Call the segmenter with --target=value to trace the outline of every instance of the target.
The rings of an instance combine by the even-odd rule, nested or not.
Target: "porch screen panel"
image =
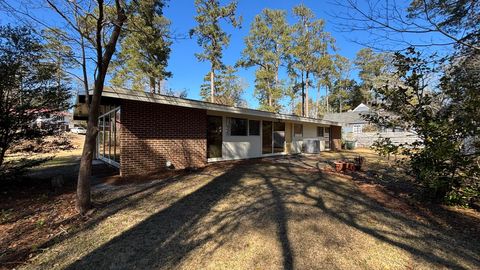
[[[115,136],[114,149],[114,161],[119,162],[120,162],[120,122],[120,109],[116,111],[115,116],[115,128],[114,132]]]
[[[98,141],[98,154],[100,155],[104,155],[104,117],[100,117],[99,120],[99,131],[97,139]]]
[[[120,148],[119,144],[120,140],[119,134],[120,128],[120,106],[110,111],[99,117],[99,129],[100,131],[97,137],[98,153],[98,158],[106,162],[115,166],[119,166],[120,158]]]

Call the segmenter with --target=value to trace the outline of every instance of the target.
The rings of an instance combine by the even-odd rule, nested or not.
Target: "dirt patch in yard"
[[[54,158],[51,166],[47,165],[33,170],[30,174],[15,182],[4,186],[0,198],[0,269],[11,269],[58,241],[81,229],[90,218],[78,215],[75,209],[75,182],[78,170],[77,160],[66,160],[58,161]],[[100,177],[114,173],[111,167],[100,164],[93,167],[92,175]],[[53,188],[51,182],[51,176],[62,175],[64,182],[62,188]]]
[[[67,233],[73,225],[78,224],[81,218],[77,215],[74,205],[75,196],[71,191],[57,196],[51,196],[47,195],[35,197],[28,200],[24,199],[11,201],[8,205],[4,203],[0,204],[2,220],[0,224],[0,268],[11,268],[21,263],[27,258],[43,249],[49,240]]]
[[[29,170],[26,175],[3,181],[0,184],[0,269],[8,269],[13,268],[51,244],[53,244],[52,240],[68,234],[82,224],[86,219],[77,215],[75,208],[75,184],[84,136],[71,134],[67,134],[73,147],[68,150],[57,149],[55,153],[42,153],[38,154],[17,152],[7,156],[7,160],[22,158],[37,158],[52,157],[49,161]],[[101,174],[103,169],[99,167],[94,167],[94,173]],[[57,183],[52,185],[52,177],[57,177]]]

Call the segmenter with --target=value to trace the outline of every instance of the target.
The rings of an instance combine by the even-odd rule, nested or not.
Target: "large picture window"
[[[247,119],[237,118],[230,118],[230,135],[233,136],[247,136],[248,125],[248,121]]]
[[[260,134],[260,121],[256,120],[249,120],[249,135],[254,136],[259,136]]]
[[[317,127],[317,137],[324,137],[324,127]]]
[[[294,137],[303,137],[303,125],[301,124],[294,124]]]

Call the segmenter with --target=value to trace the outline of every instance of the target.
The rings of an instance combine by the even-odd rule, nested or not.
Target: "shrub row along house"
[[[341,127],[338,122],[269,112],[210,103],[118,88],[106,88],[102,95],[102,114],[99,118],[99,130],[97,152],[97,158],[119,168],[122,176],[140,175],[161,170],[167,167],[179,169],[191,167],[201,167],[210,162],[263,157],[274,155],[284,155],[305,152],[318,152],[326,150],[339,150],[341,146]],[[79,96],[73,118],[80,120],[87,120],[85,96]]]

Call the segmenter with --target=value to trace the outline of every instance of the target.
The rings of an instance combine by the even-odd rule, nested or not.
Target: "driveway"
[[[320,170],[327,165],[323,156],[300,157],[257,160],[243,162],[216,164],[196,173],[141,184],[110,187],[96,187],[95,198],[99,206],[91,221],[31,260],[26,269],[50,269],[54,268],[81,269],[433,269],[437,268],[480,269],[480,247],[478,233],[452,227],[452,223],[447,223],[422,215],[409,215],[387,207],[366,195],[351,178]],[[451,213],[453,218],[460,214]]]

